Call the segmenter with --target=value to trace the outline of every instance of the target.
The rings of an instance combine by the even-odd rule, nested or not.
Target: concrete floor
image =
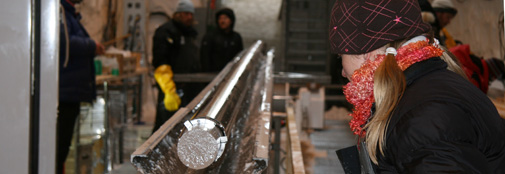
[[[326,174],[330,173],[339,174],[345,174],[338,159],[336,154],[336,150],[350,146],[355,145],[356,143],[355,137],[350,130],[349,125],[347,120],[325,120],[325,129],[317,131],[311,133],[310,138],[312,143],[317,151],[322,151],[326,152],[326,156],[318,157],[315,158],[315,164],[312,170],[314,174]]]
[[[125,164],[124,164],[117,166],[118,167],[111,172],[113,174],[137,174],[138,172],[136,170],[131,164],[127,163]]]

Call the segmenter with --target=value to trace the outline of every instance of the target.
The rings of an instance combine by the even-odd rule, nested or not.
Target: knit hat
[[[432,3],[432,7],[435,12],[447,12],[452,14],[455,15],[457,14],[457,10],[451,0],[434,0]]]
[[[419,5],[416,0],[391,0],[387,1],[369,0],[336,0],[332,10],[329,35],[330,43],[330,48],[333,53],[340,54],[361,54],[369,52],[381,47],[393,41],[405,39],[410,37],[417,36],[430,31],[431,26],[422,21],[421,12]]]
[[[192,4],[191,0],[180,0],[177,7],[176,12],[188,12],[195,13],[195,9],[193,3]]]
[[[503,75],[505,74],[505,66],[503,61],[499,59],[495,58],[490,58],[485,60],[487,65],[488,65],[489,71],[489,75],[490,79],[494,79],[495,78],[499,79],[503,79]]]

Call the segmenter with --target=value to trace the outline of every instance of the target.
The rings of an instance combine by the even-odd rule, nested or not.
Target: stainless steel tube
[[[266,55],[264,51],[265,45],[262,41],[258,41],[240,54],[222,70],[208,86],[187,106],[181,109],[156,132],[140,147],[131,155],[131,161],[140,173],[258,173],[265,169],[268,163],[268,154],[271,110],[270,111],[271,93],[273,80],[272,69],[273,51]]]
[[[189,120],[184,123],[186,130],[179,140],[177,151],[180,160],[188,167],[195,169],[200,169],[208,167],[213,163],[219,160],[225,150],[229,133],[225,132],[228,125],[228,120],[233,120],[235,115],[230,113],[225,113],[236,103],[240,103],[240,100],[244,100],[242,96],[248,91],[239,91],[248,88],[243,85],[252,85],[246,82],[252,78],[251,74],[256,74],[253,70],[257,64],[251,63],[254,57],[257,56],[262,47],[262,42],[260,41],[254,44],[243,56],[238,62],[236,66],[216,93],[215,97],[205,106],[195,119]]]

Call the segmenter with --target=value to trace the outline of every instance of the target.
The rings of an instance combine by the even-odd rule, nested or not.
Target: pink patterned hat
[[[422,22],[421,11],[417,0],[336,0],[332,10],[329,35],[331,52],[338,54],[361,54],[369,52],[381,47],[392,41],[399,40],[423,34],[431,30],[431,25]]]

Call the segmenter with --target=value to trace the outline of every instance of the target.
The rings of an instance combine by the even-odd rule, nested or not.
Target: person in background
[[[434,0],[432,3],[433,9],[436,15],[436,25],[431,25],[437,27],[443,27],[439,32],[435,31],[436,37],[438,35],[442,42],[456,57],[469,80],[483,92],[487,94],[489,85],[493,80],[503,80],[504,66],[503,61],[496,58],[484,59],[473,54],[470,50],[470,46],[454,39],[444,27],[448,25],[458,12],[451,0]]]
[[[157,28],[153,37],[153,65],[155,69],[154,76],[156,80],[159,93],[156,114],[155,124],[153,128],[153,133],[177,111],[180,106],[186,106],[203,88],[201,84],[191,83],[174,83],[173,78],[173,73],[191,73],[202,72],[201,63],[198,56],[198,48],[196,42],[197,33],[193,26],[194,20],[193,16],[195,11],[194,6],[190,0],[180,0],[171,20]]]
[[[64,10],[64,14],[60,26],[60,50],[59,55],[60,59],[59,76],[59,98],[57,124],[57,152],[56,156],[57,162],[57,173],[62,174],[64,170],[64,164],[68,154],[74,130],[75,123],[80,113],[80,102],[92,102],[96,97],[95,80],[94,59],[95,55],[104,54],[105,50],[101,44],[92,40],[84,28],[80,23],[81,15],[77,13],[74,5],[81,2],[83,0],[61,0],[60,4]]]
[[[430,2],[427,0],[418,0],[421,10],[421,14],[423,21],[430,24],[435,38],[439,39],[440,37],[440,27],[436,16],[434,15],[436,14],[432,7]]]
[[[461,66],[470,81],[483,92],[487,94],[489,87],[490,83],[495,80],[504,81],[505,68],[503,60],[495,58],[484,59],[477,56],[471,53],[469,44],[463,44],[452,47],[450,50],[456,57],[460,63]]]
[[[437,25],[434,25],[438,27],[439,31],[435,34],[443,45],[450,49],[451,48],[457,45],[455,40],[454,39],[450,34],[445,27],[449,24],[456,15],[458,11],[457,10],[451,0],[434,0],[431,4],[432,7],[435,12]]]
[[[503,61],[495,58],[484,59],[472,53],[468,44],[464,44],[454,39],[444,27],[448,25],[458,12],[451,0],[434,0],[432,3],[433,9],[437,15],[438,26],[442,28],[439,34],[443,44],[455,55],[466,75],[469,80],[483,92],[487,94],[489,85],[493,80],[503,80],[504,66]]]
[[[204,71],[211,72],[218,72],[222,70],[235,56],[243,50],[243,45],[241,35],[233,30],[235,22],[235,16],[233,10],[228,8],[220,9],[216,14],[217,29],[209,32],[204,36],[201,44],[201,48],[200,57],[202,61],[202,65],[204,66]]]
[[[332,10],[329,33],[330,47],[331,51],[341,55],[343,67],[342,75],[351,80],[344,88],[345,97],[354,107],[350,124],[352,130],[359,138],[359,148],[353,148],[365,173],[505,173],[505,120],[501,118],[490,99],[467,80],[458,65],[430,34],[431,27],[422,21],[419,4],[409,0],[382,1],[368,0],[336,0]]]

